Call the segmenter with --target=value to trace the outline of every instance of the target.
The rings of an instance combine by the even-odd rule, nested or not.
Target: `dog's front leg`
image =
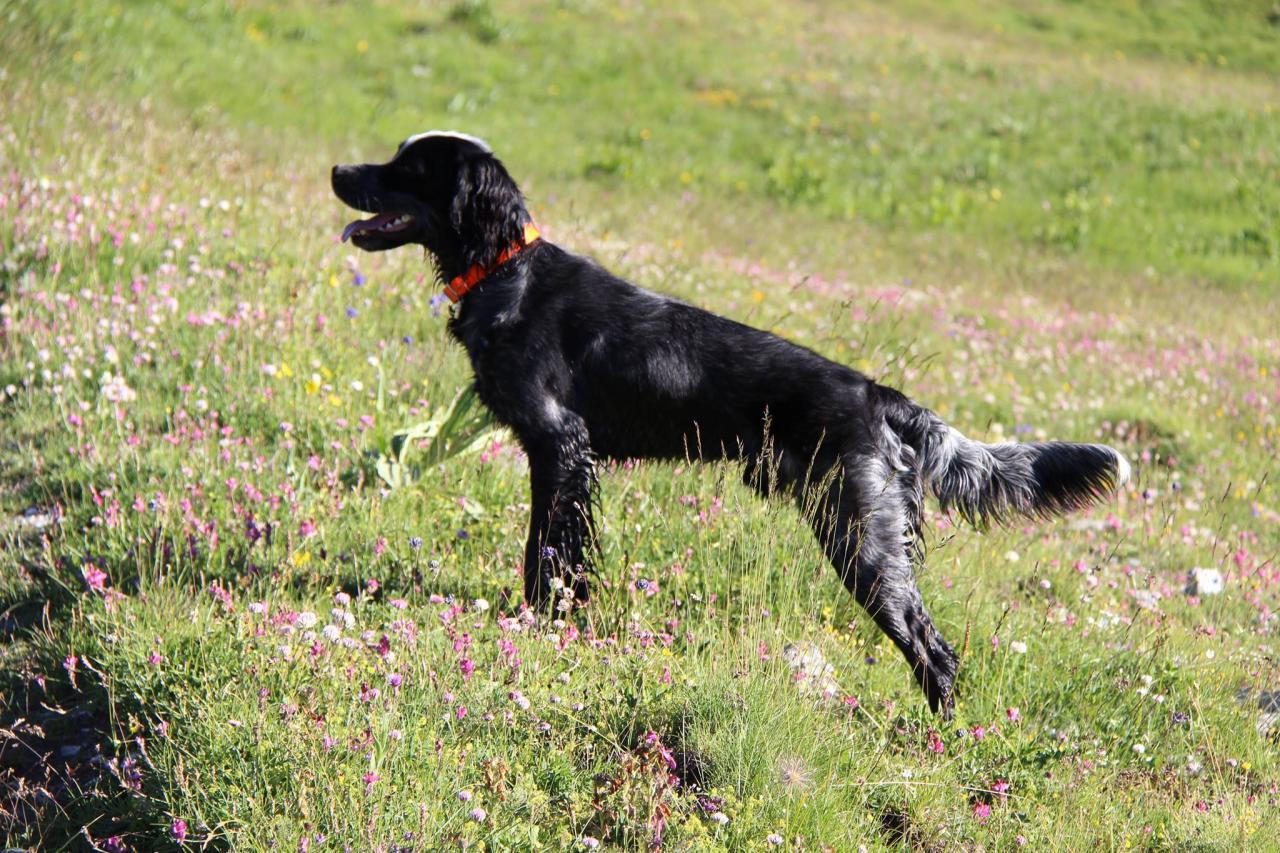
[[[554,596],[557,608],[568,609],[571,598],[583,603],[589,599],[588,571],[589,565],[588,553],[593,544],[594,529],[591,506],[595,482],[595,473],[585,426],[580,419],[573,417],[560,422],[556,431],[525,441],[531,472],[531,520],[524,564],[525,600],[534,608],[543,608]]]

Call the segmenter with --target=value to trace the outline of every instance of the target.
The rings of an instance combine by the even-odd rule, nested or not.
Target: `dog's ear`
[[[490,263],[505,249],[522,236],[524,224],[530,220],[520,190],[499,160],[487,154],[466,157],[459,166],[457,184],[450,211],[450,221],[458,236],[466,265]]]

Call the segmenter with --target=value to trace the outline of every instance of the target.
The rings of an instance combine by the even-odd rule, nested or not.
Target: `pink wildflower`
[[[945,751],[945,747],[939,734],[934,729],[929,729],[928,734],[928,749],[936,754],[941,754]]]
[[[103,592],[108,578],[107,574],[102,570],[91,563],[85,565],[82,571],[82,576],[89,589],[96,592]]]

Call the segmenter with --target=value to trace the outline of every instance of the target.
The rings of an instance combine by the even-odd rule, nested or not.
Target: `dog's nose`
[[[338,164],[333,166],[331,172],[331,186],[336,188],[341,181],[348,177],[351,167]]]

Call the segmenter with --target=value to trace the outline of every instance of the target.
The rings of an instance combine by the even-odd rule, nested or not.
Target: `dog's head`
[[[523,235],[523,225],[531,220],[518,187],[484,141],[462,133],[432,131],[407,138],[389,161],[379,164],[335,165],[330,179],[335,194],[348,206],[376,215],[347,224],[341,237],[364,251],[383,251],[411,243],[421,244],[435,256],[441,273],[447,277],[476,264],[486,264]]]

